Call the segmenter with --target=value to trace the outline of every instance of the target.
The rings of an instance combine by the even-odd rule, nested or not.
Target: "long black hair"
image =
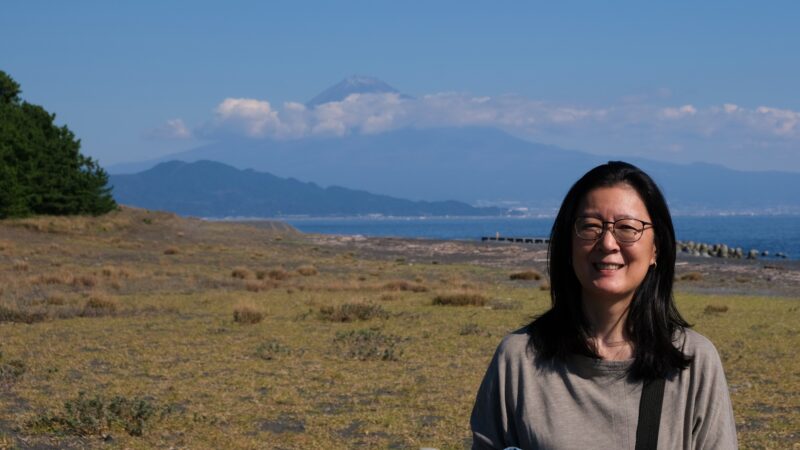
[[[547,360],[557,359],[564,360],[572,353],[599,358],[594,348],[589,344],[590,328],[581,305],[581,286],[573,268],[571,258],[577,208],[588,193],[593,189],[618,185],[628,185],[636,191],[643,201],[651,218],[656,248],[656,264],[650,267],[644,279],[635,292],[627,316],[626,331],[634,346],[634,361],[628,372],[635,379],[649,379],[669,376],[689,365],[691,360],[672,343],[677,331],[689,327],[676,308],[672,292],[676,251],[674,230],[666,201],[654,181],[642,170],[626,162],[610,161],[589,171],[573,185],[562,202],[551,231],[548,253],[548,267],[551,289],[552,308],[529,324],[530,342],[538,357]]]

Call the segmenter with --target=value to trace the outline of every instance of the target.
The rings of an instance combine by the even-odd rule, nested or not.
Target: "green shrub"
[[[292,354],[292,350],[288,347],[275,340],[269,340],[259,345],[256,349],[256,355],[260,358],[266,360],[271,360],[275,359],[279,356],[287,356]]]
[[[161,419],[170,412],[169,408],[159,406],[153,400],[142,397],[136,397],[129,399],[119,395],[107,400],[98,395],[91,397],[87,396],[84,392],[80,392],[77,398],[65,402],[62,411],[54,414],[44,414],[37,417],[28,423],[28,427],[33,429],[79,436],[103,436],[115,429],[122,429],[132,436],[142,436],[150,422],[156,419]]]

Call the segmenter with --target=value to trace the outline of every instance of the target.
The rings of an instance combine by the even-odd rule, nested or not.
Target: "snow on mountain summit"
[[[343,100],[348,96],[352,94],[385,93],[398,93],[404,98],[411,98],[402,94],[396,89],[379,79],[374,77],[359,75],[352,75],[323,91],[308,102],[306,106],[311,107],[330,102]]]

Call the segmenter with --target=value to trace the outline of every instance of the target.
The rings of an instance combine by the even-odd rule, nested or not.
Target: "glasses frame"
[[[653,224],[639,219],[631,218],[625,218],[614,221],[604,221],[600,220],[602,227],[602,230],[596,238],[591,239],[582,237],[579,235],[578,222],[584,219],[594,219],[599,220],[595,217],[587,216],[580,216],[575,219],[573,226],[574,231],[577,238],[589,242],[596,242],[602,239],[607,230],[610,229],[605,224],[611,224],[610,231],[615,240],[619,243],[630,244],[638,242],[643,235],[645,230],[649,228],[653,228]],[[631,241],[620,240],[616,233],[616,223],[626,220],[631,220],[636,221],[642,224],[642,228],[638,232],[638,236],[635,240]]]

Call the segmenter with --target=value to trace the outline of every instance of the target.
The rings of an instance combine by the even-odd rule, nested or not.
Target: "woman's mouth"
[[[624,266],[623,264],[605,263],[594,263],[593,266],[598,270],[617,270],[623,267]]]

